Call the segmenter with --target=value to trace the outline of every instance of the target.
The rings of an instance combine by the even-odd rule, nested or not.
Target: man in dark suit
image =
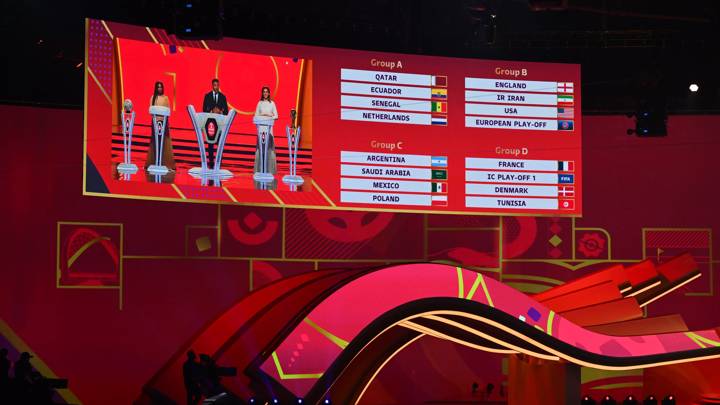
[[[204,98],[203,105],[203,112],[219,113],[224,115],[228,115],[228,106],[226,96],[220,92],[219,87],[219,80],[216,78],[212,80],[212,91],[206,94]]]
[[[212,81],[212,91],[205,95],[203,103],[203,112],[210,113],[216,113],[226,115],[228,114],[228,106],[226,97],[219,89],[219,80],[215,77]],[[207,132],[212,132],[212,138],[213,140],[220,136],[217,122],[211,118],[206,124],[206,133],[209,137],[211,135]],[[213,168],[214,162],[214,143],[208,142],[208,165]],[[209,131],[208,126],[214,127],[215,131]]]

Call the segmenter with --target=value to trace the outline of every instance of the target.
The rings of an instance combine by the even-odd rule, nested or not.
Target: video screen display
[[[184,41],[159,29],[90,19],[86,21],[84,194],[91,195],[167,200],[311,208],[466,214],[581,216],[582,209],[580,65],[451,58],[312,47],[226,38],[219,41]]]

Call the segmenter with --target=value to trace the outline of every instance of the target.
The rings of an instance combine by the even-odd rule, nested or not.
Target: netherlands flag
[[[440,116],[432,115],[431,120],[431,124],[434,125],[447,125],[447,117],[445,116]]]

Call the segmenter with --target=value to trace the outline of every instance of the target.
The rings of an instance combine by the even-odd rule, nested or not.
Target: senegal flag
[[[447,111],[447,104],[446,102],[442,102],[432,101],[431,104],[431,112],[446,113]]]

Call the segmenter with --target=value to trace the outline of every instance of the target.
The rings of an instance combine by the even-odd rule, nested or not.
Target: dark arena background
[[[720,404],[720,217],[717,200],[720,111],[720,5],[713,1],[519,0],[297,2],[288,4],[224,0],[191,1],[59,2],[4,1],[0,7],[0,29],[4,38],[0,101],[2,265],[0,277],[0,404],[686,404]]]

